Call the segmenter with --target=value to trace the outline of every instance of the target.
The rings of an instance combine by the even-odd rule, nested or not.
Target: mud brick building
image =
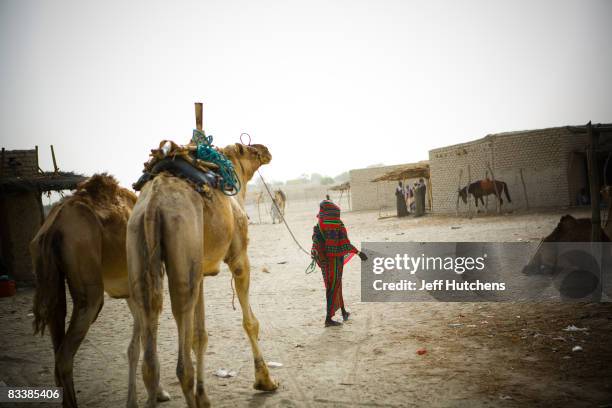
[[[468,177],[472,182],[487,177],[507,182],[512,202],[508,204],[504,195],[503,210],[526,209],[528,203],[530,208],[563,207],[576,205],[579,192],[584,188],[588,194],[588,183],[586,154],[587,142],[586,135],[575,130],[581,127],[564,126],[552,128],[494,134],[469,142],[430,150],[429,155],[434,213],[451,213],[457,210],[457,189],[468,184]],[[604,148],[597,154],[598,170],[603,178],[604,166],[608,155]],[[491,195],[489,201],[489,209],[495,210],[495,203]],[[464,212],[466,205],[460,201],[459,210]],[[612,164],[607,172],[612,175]]]

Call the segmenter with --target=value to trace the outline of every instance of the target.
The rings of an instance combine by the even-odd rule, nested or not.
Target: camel
[[[280,224],[284,218],[286,203],[286,196],[284,192],[279,189],[274,192],[274,196],[273,201],[271,205],[271,216],[274,225],[277,219]]]
[[[212,189],[210,198],[200,196],[186,180],[163,173],[144,185],[128,223],[127,242],[130,295],[136,305],[137,321],[143,334],[144,360],[142,366],[143,377],[148,394],[147,407],[155,407],[160,373],[157,352],[157,328],[163,300],[163,280],[164,268],[167,275],[172,312],[177,325],[179,349],[176,372],[188,407],[206,407],[210,404],[204,386],[204,355],[208,340],[206,330],[203,291],[204,277],[218,275],[221,261],[228,265],[232,273],[243,315],[243,326],[250,341],[254,359],[255,373],[254,389],[273,392],[279,385],[271,377],[258,344],[259,324],[249,305],[250,262],[247,254],[248,224],[244,205],[247,183],[259,167],[271,161],[271,155],[265,146],[235,143],[220,150],[233,163],[242,188],[237,196],[231,197],[216,189]],[[138,356],[131,355],[129,359],[130,372],[134,372],[138,362]],[[194,394],[194,370],[191,353],[192,348],[196,355],[195,388]],[[128,400],[128,407],[138,406],[134,394],[130,394],[133,398]],[[130,376],[129,390],[134,388],[134,377]]]
[[[73,378],[73,363],[74,357],[90,326],[96,319],[103,305],[104,292],[114,298],[125,298],[130,305],[128,282],[125,237],[128,218],[136,201],[135,193],[120,187],[114,177],[106,174],[97,174],[80,184],[74,194],[65,198],[54,206],[30,245],[37,285],[33,308],[35,333],[44,334],[45,327],[49,327],[55,355],[55,379],[57,386],[63,387],[63,407],[77,407]],[[67,282],[73,302],[73,309],[68,330],[65,332],[66,302],[65,282]],[[134,330],[129,349],[134,349],[139,343],[139,334]],[[162,401],[168,400],[170,396],[159,387],[157,398]]]
[[[536,252],[527,265],[523,270],[523,273],[528,274],[550,273],[555,267],[558,258],[557,247],[550,243],[567,242],[591,242],[591,232],[592,226],[590,218],[575,218],[570,215],[563,215],[555,229],[547,236],[542,241]],[[602,228],[601,234],[602,236],[602,242],[609,242],[610,240],[606,230]]]

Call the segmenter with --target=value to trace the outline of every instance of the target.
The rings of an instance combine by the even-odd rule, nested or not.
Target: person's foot
[[[339,326],[343,324],[342,323],[335,321],[331,319],[326,319],[325,322],[325,327],[335,326]]]
[[[342,314],[344,322],[345,320],[346,322],[349,318],[350,314],[350,312],[343,312]]]

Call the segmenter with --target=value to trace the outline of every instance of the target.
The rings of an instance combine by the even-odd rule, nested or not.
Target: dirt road
[[[205,281],[206,323],[210,337],[206,360],[206,387],[213,406],[277,406],[316,407],[339,406],[595,406],[612,403],[612,352],[608,344],[612,334],[612,307],[608,304],[379,303],[360,303],[359,263],[355,257],[344,271],[344,295],[353,319],[339,328],[323,328],[324,294],[320,273],[303,274],[310,260],[300,253],[282,225],[263,224],[250,226],[252,271],[251,304],[261,324],[260,342],[266,359],[284,364],[271,370],[282,386],[273,395],[253,391],[253,366],[250,348],[242,327],[238,301],[233,311],[229,270]],[[489,216],[470,220],[447,217],[377,220],[377,212],[347,213],[344,217],[352,241],[508,241],[539,239],[555,226],[560,213]],[[124,301],[106,298],[104,308],[75,358],[75,384],[82,407],[123,407],[127,394],[127,350],[131,329],[131,317]],[[0,380],[12,385],[51,385],[53,381],[53,359],[49,337],[31,337],[31,290],[21,290],[16,297],[0,299],[0,324],[2,343],[0,350]],[[160,327],[159,345],[162,381],[173,398],[161,407],[181,407],[185,404],[175,375],[176,355],[176,331],[167,295]],[[300,241],[308,248],[318,203],[289,203],[287,218]],[[212,375],[219,367],[238,371],[235,378],[221,379]],[[583,332],[566,332],[561,330],[571,324],[589,329]],[[146,397],[141,380],[138,384],[141,405]],[[574,345],[582,345],[584,352],[571,352]],[[420,347],[428,350],[423,356],[415,353]]]

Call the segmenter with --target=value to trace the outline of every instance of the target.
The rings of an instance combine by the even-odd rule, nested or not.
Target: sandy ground
[[[206,387],[213,406],[361,407],[365,406],[612,406],[612,352],[608,344],[612,334],[612,305],[603,304],[386,303],[360,303],[360,272],[358,258],[350,262],[344,272],[344,296],[353,318],[341,327],[324,329],[324,292],[320,273],[304,274],[309,258],[301,254],[282,225],[256,224],[250,226],[252,271],[251,304],[261,324],[260,343],[266,359],[284,364],[271,372],[282,383],[277,393],[262,393],[252,390],[253,370],[251,351],[241,325],[241,311],[233,310],[229,270],[205,281],[206,322],[210,337],[206,360]],[[484,216],[472,219],[449,217],[426,217],[419,219],[378,219],[378,212],[347,213],[344,217],[352,241],[508,241],[539,239],[553,229],[561,213]],[[106,298],[104,308],[76,356],[75,382],[81,407],[123,407],[127,394],[127,350],[131,329],[131,317],[124,301]],[[49,337],[31,337],[31,308],[33,290],[20,290],[16,297],[0,299],[0,380],[12,385],[53,385],[53,359]],[[175,375],[176,355],[176,332],[167,295],[161,322],[159,344],[162,381],[173,398],[161,407],[181,407],[185,404]],[[300,242],[308,248],[318,203],[289,203],[287,218]],[[236,378],[220,379],[212,374],[220,367],[238,371]],[[570,333],[561,330],[572,323],[589,331]],[[138,388],[141,405],[145,398],[144,387],[139,379]],[[571,353],[574,345],[581,345],[585,351]],[[427,354],[417,355],[418,348],[426,348]],[[257,213],[250,209],[252,220],[257,221]]]

